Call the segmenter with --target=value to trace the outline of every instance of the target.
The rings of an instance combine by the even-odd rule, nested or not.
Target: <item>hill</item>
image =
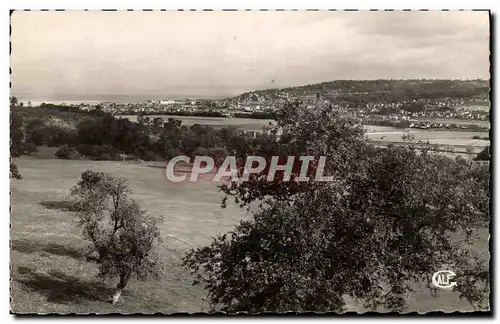
[[[308,98],[315,97],[318,93],[325,97],[333,99],[342,102],[356,100],[360,97],[369,102],[394,101],[417,99],[471,98],[475,98],[484,100],[488,98],[490,88],[488,80],[415,80],[338,80],[300,86],[251,91],[242,94],[234,98],[238,100],[250,100],[262,97],[269,99],[277,99],[290,97],[295,98]]]

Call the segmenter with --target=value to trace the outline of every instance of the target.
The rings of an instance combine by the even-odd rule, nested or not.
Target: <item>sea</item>
[[[70,105],[84,104],[95,105],[102,103],[143,103],[149,100],[175,100],[196,99],[200,100],[205,99],[221,99],[233,96],[232,95],[217,93],[212,93],[209,95],[194,95],[190,96],[170,95],[76,95],[32,94],[10,94],[17,97],[18,101],[26,104],[30,102],[32,106],[38,106],[43,103],[61,104]]]

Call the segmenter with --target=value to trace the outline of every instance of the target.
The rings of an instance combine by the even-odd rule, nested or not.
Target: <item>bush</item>
[[[10,172],[11,178],[20,179],[22,179],[22,175],[20,174],[18,169],[16,165],[14,163],[10,163]]]
[[[148,150],[143,153],[143,154],[139,156],[140,159],[146,161],[156,161],[163,160],[160,156],[153,152],[149,150]]]
[[[78,151],[73,147],[66,145],[64,145],[58,149],[55,154],[58,159],[75,159],[80,157],[80,155]]]
[[[36,144],[32,143],[25,143],[24,146],[24,151],[28,154],[30,154],[38,151]]]
[[[97,160],[116,160],[116,156],[117,156],[119,152],[113,147],[109,145],[93,145],[92,147],[92,151],[91,155],[92,159]]]
[[[20,157],[22,154],[22,150],[19,146],[15,145],[17,146],[12,145],[10,148],[10,156],[13,157]]]
[[[162,218],[150,215],[144,210],[130,197],[131,189],[123,178],[115,178],[108,174],[90,171],[82,173],[81,180],[70,190],[75,202],[75,206],[78,225],[83,229],[83,238],[90,241],[93,253],[93,257],[99,266],[98,277],[103,278],[114,278],[119,280],[113,300],[114,305],[117,301],[130,279],[134,277],[139,280],[144,280],[149,278],[158,280],[163,271],[163,263],[156,251],[156,247],[161,240],[160,229]]]
[[[160,156],[155,153],[147,148],[143,147],[138,147],[134,152],[137,157],[142,160],[147,161],[154,161],[163,160]]]
[[[94,160],[116,160],[118,157],[120,152],[112,146],[108,145],[99,145],[83,144],[78,144],[76,150],[81,154]]]
[[[39,130],[42,134],[42,138],[44,143],[51,147],[74,144],[76,141],[76,134],[74,131],[63,128],[55,125],[51,125],[43,128]],[[38,137],[39,135],[35,135]]]
[[[182,154],[178,148],[172,148],[167,150],[166,150],[165,154],[165,158],[168,160],[173,158],[177,156]]]
[[[487,147],[476,156],[475,160],[480,161],[488,161],[490,160],[489,147],[488,145]]]
[[[76,149],[81,155],[91,157],[92,155],[93,149],[93,145],[89,144],[78,144],[76,147]]]

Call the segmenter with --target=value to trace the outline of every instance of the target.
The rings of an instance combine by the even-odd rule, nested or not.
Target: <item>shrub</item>
[[[91,158],[95,160],[116,160],[116,158],[119,152],[113,147],[109,145],[93,145],[92,147]]]
[[[167,149],[165,153],[165,157],[167,160],[171,159],[176,156],[181,155],[181,153],[179,149],[175,148],[170,148],[172,149]]]
[[[489,146],[487,146],[476,156],[475,160],[482,161],[486,161],[490,160]]]
[[[43,141],[50,147],[60,146],[65,144],[70,145],[74,144],[76,141],[76,134],[74,131],[63,128],[55,125],[50,125],[39,130],[42,132]]]
[[[28,154],[30,154],[38,151],[37,146],[33,143],[26,143],[22,146],[24,146],[24,151]]]
[[[22,179],[22,176],[19,171],[17,165],[13,164],[15,163],[10,163],[10,177],[13,178],[18,179]]]
[[[152,151],[145,147],[138,147],[134,152],[137,157],[142,160],[147,161],[153,161],[162,160],[162,158],[158,155],[156,154]]]
[[[118,157],[120,152],[116,149],[110,145],[98,145],[84,144],[80,144],[75,148],[79,153],[90,158],[94,160],[116,160]]]
[[[465,158],[461,156],[457,156],[455,159],[456,162],[461,165],[467,165],[468,162],[466,158],[465,160]]]
[[[80,157],[80,155],[77,150],[73,147],[66,145],[64,145],[58,149],[55,154],[58,159],[75,159]]]
[[[76,147],[76,149],[80,154],[84,156],[91,157],[93,152],[93,145],[89,144],[78,144]]]

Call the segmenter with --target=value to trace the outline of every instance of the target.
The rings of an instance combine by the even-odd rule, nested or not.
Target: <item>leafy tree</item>
[[[164,122],[162,117],[157,117],[153,119],[153,125],[157,127],[163,127]]]
[[[146,211],[141,209],[138,203],[129,197],[131,189],[123,178],[115,178],[108,174],[100,172],[87,171],[82,174],[81,180],[70,190],[75,200],[75,207],[77,211],[78,223],[83,230],[83,237],[90,241],[92,250],[98,252],[97,262],[99,266],[99,277],[119,278],[116,292],[113,298],[113,303],[117,302],[124,288],[132,277],[142,280],[149,278],[158,278],[162,272],[162,265],[154,246],[160,241],[160,225],[162,218],[149,215]]]
[[[24,133],[23,128],[24,118],[19,114],[15,112],[11,112],[10,117],[10,153],[12,157],[17,157],[23,154],[24,149],[23,151]]]
[[[11,96],[10,99],[10,103],[11,107],[14,107],[18,105],[18,101],[17,97],[13,96]]]
[[[39,118],[34,118],[30,120],[29,120],[26,125],[26,131],[27,141],[33,143],[38,146],[42,145],[44,142],[44,135],[41,131],[45,125],[43,119]]]
[[[489,161],[490,159],[489,146],[487,146],[477,155],[475,159],[481,161]]]
[[[64,145],[58,149],[55,154],[55,156],[59,159],[73,159],[79,157],[79,152],[73,147],[71,147],[67,145]]]
[[[40,131],[42,134],[43,141],[50,147],[54,147],[64,145],[73,145],[76,141],[76,135],[74,131],[69,129],[64,128],[54,125],[50,125],[42,128]]]
[[[489,290],[487,265],[481,255],[470,247],[478,228],[489,221],[488,168],[477,163],[462,165],[448,158],[430,153],[427,148],[417,149],[411,145],[377,150],[363,142],[363,132],[354,124],[334,114],[326,106],[310,111],[297,104],[286,106],[278,112],[278,126],[269,133],[278,134],[269,145],[246,146],[246,154],[265,153],[266,149],[293,154],[323,155],[327,157],[325,171],[335,179],[329,182],[284,182],[278,179],[270,183],[256,176],[245,182],[235,182],[222,186],[223,191],[242,205],[261,202],[252,219],[241,221],[232,231],[214,238],[211,245],[189,251],[184,258],[184,266],[196,276],[194,283],[204,284],[212,309],[229,312],[296,311],[342,311],[346,297],[352,297],[372,309],[404,310],[407,296],[416,282],[427,282],[430,288],[431,275],[444,267],[457,273],[455,292],[478,307],[482,307]]]

